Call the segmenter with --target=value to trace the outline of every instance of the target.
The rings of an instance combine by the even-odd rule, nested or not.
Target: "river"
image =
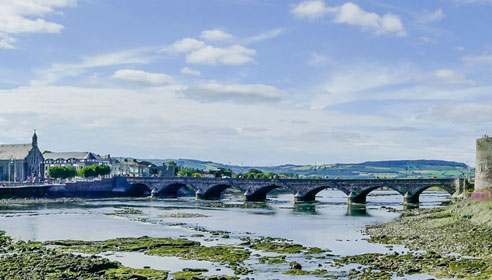
[[[348,207],[346,203],[347,198],[341,191],[326,190],[319,193],[316,203],[293,203],[293,196],[289,194],[279,194],[270,196],[267,202],[259,203],[243,203],[241,196],[227,195],[221,202],[207,201],[198,201],[190,197],[160,200],[107,200],[71,201],[64,203],[11,203],[3,204],[0,213],[0,230],[17,240],[27,240],[40,241],[73,239],[94,241],[122,237],[182,237],[199,241],[205,245],[228,244],[239,245],[243,236],[263,237],[267,236],[285,238],[306,246],[332,250],[332,254],[340,256],[391,251],[405,252],[404,248],[397,246],[390,247],[378,244],[368,243],[362,231],[365,225],[390,221],[400,216],[393,209],[402,209],[402,196],[392,191],[374,191],[368,197],[368,204],[364,207]],[[148,256],[141,253],[120,253],[104,253],[103,256],[118,261],[127,266],[138,268],[146,266],[156,269],[179,271],[184,268],[205,268],[209,270],[208,274],[222,274],[233,275],[232,270],[226,266],[204,261],[192,261],[169,257]],[[288,264],[278,264],[273,270],[271,265],[260,265],[252,259],[250,264],[254,269],[253,273],[247,276],[257,279],[318,279],[317,276],[295,276],[285,275],[280,272],[288,269]],[[351,266],[337,267],[328,265],[329,261],[306,260],[301,256],[291,256],[288,261],[296,260],[307,269],[325,268],[334,274],[343,275]],[[421,196],[421,207],[439,207],[451,199],[446,192],[426,191]],[[228,236],[214,234],[209,231],[226,231]],[[269,255],[264,253],[254,252],[260,255]]]

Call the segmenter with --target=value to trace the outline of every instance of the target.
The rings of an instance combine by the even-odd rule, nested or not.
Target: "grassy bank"
[[[425,210],[417,209],[406,211],[397,221],[379,225],[369,226],[365,229],[370,237],[370,242],[388,244],[401,244],[414,251],[419,251],[423,253],[393,254],[367,254],[342,258],[339,262],[346,263],[358,263],[367,266],[362,268],[351,271],[350,277],[360,279],[390,279],[394,274],[399,275],[419,273],[428,273],[439,277],[477,279],[492,279],[492,202],[472,200],[454,204],[445,209],[429,209]]]

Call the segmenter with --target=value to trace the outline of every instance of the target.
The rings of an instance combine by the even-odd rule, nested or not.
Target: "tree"
[[[89,178],[95,177],[97,176],[96,167],[95,165],[90,165],[92,166],[87,166],[81,169],[79,172],[82,177]]]
[[[51,178],[58,179],[66,179],[75,177],[77,174],[77,172],[75,168],[71,166],[65,166],[67,167],[59,166],[53,166],[48,169],[48,174]]]
[[[86,166],[79,171],[80,175],[86,178],[90,178],[98,176],[102,176],[109,175],[111,172],[111,168],[107,165],[99,165],[95,164],[95,165]]]
[[[201,178],[203,176],[199,173],[193,173],[192,176],[193,177]]]
[[[104,165],[105,164],[101,165],[97,165],[95,168],[96,174],[99,176],[105,176],[111,174],[111,169],[108,165]]]
[[[186,167],[179,167],[178,170],[177,175],[180,177],[195,177],[192,175],[197,174],[199,174],[203,171],[198,169]]]
[[[233,173],[231,169],[221,168],[219,168],[215,170],[209,170],[210,174],[213,174],[216,178],[220,178],[224,176],[228,177],[232,177]]]
[[[263,174],[263,171],[256,169],[252,168],[254,169],[250,169],[248,172],[248,173],[255,174],[259,174],[259,173]]]

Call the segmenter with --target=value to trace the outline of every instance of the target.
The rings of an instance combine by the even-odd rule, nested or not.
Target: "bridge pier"
[[[254,202],[262,201],[266,200],[266,194],[259,194],[255,193],[251,194],[247,192],[244,194],[245,201]]]
[[[196,199],[201,200],[219,200],[222,198],[222,194],[224,190],[230,187],[229,185],[213,185],[215,186],[204,188],[199,188],[196,192]]]
[[[316,195],[321,191],[328,188],[327,186],[323,185],[321,186],[317,186],[306,188],[304,188],[304,190],[296,192],[294,197],[295,201],[302,202],[308,202],[315,201],[316,199]]]
[[[195,199],[198,200],[220,200],[220,197],[216,199],[212,198],[210,198],[210,197],[205,194],[207,193],[205,193],[199,189],[199,190],[196,191],[195,195]]]
[[[347,216],[368,216],[366,205],[348,204],[347,207]]]
[[[279,188],[278,186],[274,185],[267,185],[269,186],[253,187],[249,187],[244,194],[245,200],[248,201],[263,201],[267,199],[267,194],[274,189]]]
[[[347,199],[347,204],[351,205],[352,204],[365,204],[367,199],[367,195],[365,194],[357,194],[353,192],[350,192]]]
[[[419,201],[420,193],[412,194],[408,192],[406,192],[404,196],[403,204],[419,204]]]
[[[315,196],[317,195],[313,194],[300,194],[299,192],[294,195],[294,201],[297,202],[311,202],[316,200]]]

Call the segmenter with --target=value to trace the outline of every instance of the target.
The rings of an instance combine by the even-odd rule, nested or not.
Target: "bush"
[[[53,166],[48,169],[48,174],[51,178],[58,179],[66,179],[75,177],[77,174],[77,172],[75,168],[71,166],[65,166],[67,167],[59,166]]]
[[[87,166],[83,168],[79,171],[80,176],[87,178],[95,177],[97,176],[96,167],[95,165],[90,165],[92,166]]]
[[[95,168],[96,174],[100,176],[105,176],[111,174],[111,168],[107,165],[97,165]]]
[[[111,172],[111,168],[107,165],[92,165],[84,167],[80,171],[80,176],[87,178],[92,178],[92,177],[109,175]]]

